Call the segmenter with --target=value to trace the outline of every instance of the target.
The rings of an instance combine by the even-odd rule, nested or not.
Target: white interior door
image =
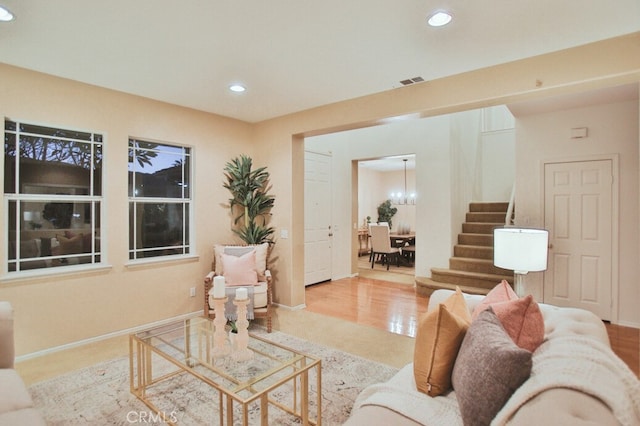
[[[613,220],[617,220],[612,213],[614,209],[613,162],[608,159],[603,160],[551,163],[545,165],[545,227],[549,230],[550,246],[548,268],[544,276],[544,302],[555,305],[582,308],[593,312],[604,320],[610,320],[612,315],[612,270]]]
[[[332,267],[331,186],[331,156],[329,155],[305,151],[305,210],[304,214],[305,244],[304,268],[305,272],[304,282],[305,286],[332,279]]]

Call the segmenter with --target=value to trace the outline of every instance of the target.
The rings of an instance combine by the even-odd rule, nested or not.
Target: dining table
[[[405,233],[399,233],[391,232],[389,235],[391,242],[392,247],[404,247],[408,242],[411,246],[415,244],[415,232]]]
[[[415,232],[411,232],[407,233],[389,233],[390,238],[391,246],[400,248],[401,252],[401,261],[409,265],[413,264],[415,260]]]

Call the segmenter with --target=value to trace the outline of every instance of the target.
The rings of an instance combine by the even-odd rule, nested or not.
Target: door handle
[[[329,233],[328,236],[331,237],[333,236],[333,233]]]

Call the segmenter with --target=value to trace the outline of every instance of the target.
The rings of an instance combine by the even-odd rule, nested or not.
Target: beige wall
[[[222,186],[222,170],[226,161],[243,152],[251,155],[251,126],[242,122],[49,76],[0,64],[0,107],[2,116],[34,123],[102,132],[105,136],[104,205],[105,216],[102,239],[109,268],[98,271],[60,275],[54,269],[47,277],[0,282],[0,300],[10,300],[15,309],[16,345],[19,356],[203,309],[202,278],[210,268],[213,242],[231,240],[227,210],[220,205],[228,199],[228,193]],[[127,144],[129,136],[133,136],[193,146],[195,156],[194,170],[195,232],[197,257],[187,260],[157,263],[144,266],[128,266]],[[197,298],[189,297],[189,287],[197,287]],[[0,246],[0,258],[5,258],[5,244]],[[4,210],[0,215],[0,223],[5,223]],[[4,225],[0,232],[6,232]]]
[[[277,302],[289,306],[304,305],[303,265],[304,253],[303,137],[372,125],[384,118],[417,112],[427,117],[525,99],[640,81],[640,33],[628,36],[394,90],[318,108],[251,125],[237,121],[5,66],[0,66],[0,107],[4,116],[47,124],[94,130],[106,134],[105,160],[109,165],[105,172],[107,221],[102,226],[112,229],[106,242],[108,260],[112,266],[103,271],[18,281],[1,281],[0,299],[12,301],[16,309],[16,339],[18,354],[27,354],[195,311],[201,308],[203,295],[200,283],[210,261],[211,242],[230,239],[228,212],[219,204],[229,198],[221,184],[221,171],[226,161],[242,152],[252,155],[270,169],[276,202],[272,222],[280,230],[287,229],[289,238],[277,240],[274,255],[279,260],[275,270]],[[196,249],[201,258],[196,260],[159,263],[145,267],[126,267],[127,233],[113,231],[127,225],[126,170],[126,144],[129,135],[191,145],[195,148]],[[197,285],[198,297],[188,298],[188,288]],[[634,322],[638,314],[628,313],[625,305],[625,321]],[[638,232],[630,237],[638,244]],[[637,215],[626,220],[638,222]],[[418,170],[417,181],[424,179]],[[620,275],[630,276],[629,270]]]

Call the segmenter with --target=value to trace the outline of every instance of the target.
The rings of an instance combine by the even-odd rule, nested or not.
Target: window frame
[[[2,150],[7,158],[6,146],[7,134],[15,134],[15,167],[13,192],[5,192],[6,182],[3,182],[3,204],[5,215],[4,223],[5,237],[1,240],[5,250],[2,259],[2,280],[20,279],[43,275],[65,274],[75,271],[102,269],[108,267],[106,262],[105,239],[95,234],[104,234],[105,218],[104,174],[105,170],[106,132],[94,130],[87,130],[56,124],[44,124],[29,120],[20,120],[4,116],[3,134],[5,138]],[[23,136],[86,144],[90,146],[88,194],[21,193],[25,186],[43,186],[48,189],[59,187],[67,190],[75,186],[57,183],[50,185],[22,184],[20,153]],[[79,229],[85,232],[89,229],[91,233],[90,251],[56,255],[52,254],[35,257],[20,257],[22,233],[29,230],[22,219],[24,203],[70,203],[76,205],[88,205],[90,228]],[[77,138],[72,136],[62,136],[21,130],[22,126],[47,129],[74,134],[90,134],[90,139]],[[101,162],[99,174],[99,195],[96,195],[96,162],[99,158]],[[68,259],[89,259],[87,263],[64,264]],[[46,266],[23,269],[31,262],[45,262]],[[11,255],[10,246],[12,242],[16,245],[15,256]],[[14,131],[7,129],[7,123],[12,123],[15,127]],[[48,232],[59,229],[61,235],[66,229],[54,228]],[[15,205],[13,214],[10,207],[12,203]],[[13,222],[15,230],[9,229]],[[97,151],[98,146],[100,157],[96,157]],[[50,263],[56,261],[61,262],[56,265]],[[12,239],[11,233],[15,233],[15,239]],[[33,228],[34,233],[40,228]],[[11,264],[16,265],[12,271]],[[7,166],[5,159],[2,163]],[[74,188],[85,188],[78,186]]]
[[[129,136],[127,144],[128,163],[127,172],[127,205],[129,222],[128,229],[127,264],[132,265],[156,262],[163,262],[197,257],[195,250],[195,244],[193,227],[194,219],[194,201],[193,197],[194,191],[194,147],[190,145],[142,137]],[[182,197],[158,196],[146,196],[136,194],[136,166],[131,170],[130,163],[135,163],[136,159],[131,152],[143,150],[169,153],[173,155],[176,153],[154,148],[139,148],[135,143],[155,144],[173,149],[182,150],[181,158],[189,161],[181,163],[181,180],[183,184],[181,190]],[[137,210],[139,206],[145,204],[169,204],[182,206],[182,242],[180,246],[169,245],[145,248],[145,247],[136,248],[138,235],[141,235],[142,231],[138,232],[138,217]],[[144,253],[162,250],[174,250],[178,247],[182,249],[180,253],[169,253],[144,257]]]

